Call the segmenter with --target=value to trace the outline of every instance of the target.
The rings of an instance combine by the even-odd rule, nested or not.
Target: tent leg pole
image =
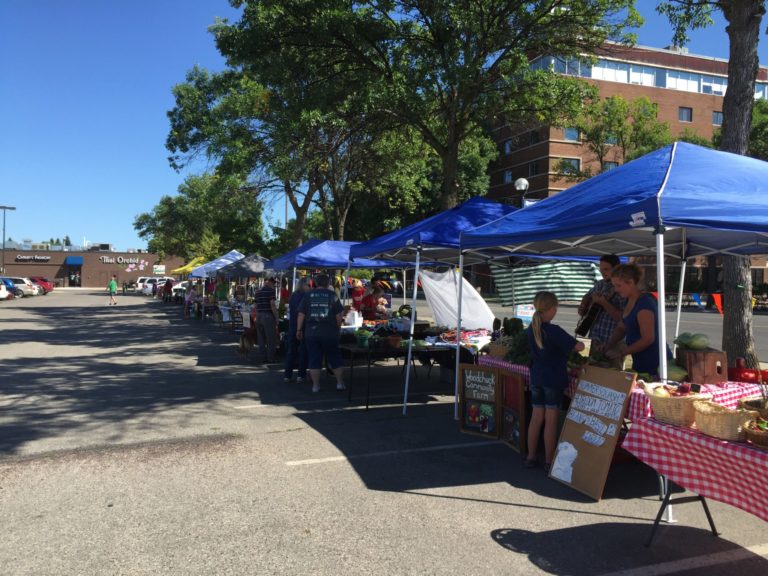
[[[665,294],[664,253],[664,235],[663,230],[657,230],[656,237],[657,265],[657,287],[658,299],[661,304],[658,308],[658,324],[659,342],[657,343],[659,348],[659,375],[663,382],[667,377],[666,335],[665,308]]]
[[[687,263],[687,260],[683,260],[681,268],[681,272],[679,282],[679,286],[676,310],[676,317],[675,334],[675,340],[679,334],[681,315],[682,298],[683,296],[685,275]]]
[[[418,247],[416,252],[414,281],[411,311],[408,348],[406,370],[406,375],[402,414],[406,416],[407,407],[412,357],[413,338],[414,334],[417,296],[417,285],[416,280],[418,277],[420,262],[421,247]]]
[[[455,356],[454,389],[455,398],[454,401],[454,419],[459,420],[459,372],[461,345],[461,325],[462,311],[463,289],[463,252],[460,252],[459,257],[458,288],[457,319],[456,317],[456,352]]]

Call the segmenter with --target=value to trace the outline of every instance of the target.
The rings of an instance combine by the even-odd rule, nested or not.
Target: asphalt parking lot
[[[519,455],[502,443],[461,433],[453,416],[452,385],[418,367],[407,416],[402,415],[403,368],[389,361],[372,369],[373,405],[364,410],[364,372],[357,372],[352,402],[327,379],[320,394],[311,394],[309,385],[285,384],[279,366],[260,366],[236,356],[233,331],[205,321],[182,319],[180,307],[134,295],[120,296],[117,307],[107,307],[104,293],[61,289],[46,296],[0,303],[0,517],[0,573],[4,575],[201,574],[378,574],[562,574],[587,575],[631,574],[764,575],[768,569],[768,532],[764,521],[725,504],[709,503],[721,537],[713,538],[698,504],[675,507],[678,524],[662,526],[651,549],[643,546],[659,504],[655,472],[634,460],[613,465],[599,503],[547,478],[542,470],[524,470]]]

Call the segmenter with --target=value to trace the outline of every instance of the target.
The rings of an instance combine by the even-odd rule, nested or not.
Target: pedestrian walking
[[[109,293],[109,298],[108,305],[117,305],[116,297],[117,287],[117,278],[114,274],[108,284],[107,289]]]
[[[256,323],[258,344],[261,356],[262,363],[273,363],[275,359],[278,342],[278,312],[276,304],[276,294],[275,290],[276,280],[273,276],[265,279],[263,287],[256,293],[255,302],[257,313],[257,319]]]

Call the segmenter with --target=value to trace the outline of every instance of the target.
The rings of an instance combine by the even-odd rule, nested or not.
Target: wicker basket
[[[755,411],[740,409],[734,410],[727,408],[710,401],[695,401],[694,404],[696,428],[704,434],[720,439],[732,441],[744,441],[743,425],[755,419],[759,414]]]
[[[749,441],[753,446],[768,450],[768,431],[754,430],[749,428],[750,422],[743,425],[743,429],[745,437],[745,440]]]
[[[752,396],[754,397],[743,398],[740,400],[740,404],[741,408],[758,412],[762,418],[768,419],[768,408],[760,407],[760,403],[762,403],[763,399],[761,396]],[[756,404],[751,404],[754,402]]]
[[[662,422],[680,426],[689,427],[693,426],[695,419],[695,415],[694,402],[701,400],[711,400],[712,394],[692,394],[684,396],[674,396],[666,397],[653,395],[652,390],[646,390],[646,394],[649,396],[655,419]]]

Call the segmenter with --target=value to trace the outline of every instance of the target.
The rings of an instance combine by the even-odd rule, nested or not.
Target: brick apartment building
[[[689,54],[683,49],[659,49],[639,46],[631,47],[614,46],[599,57],[594,65],[547,56],[532,60],[533,67],[581,77],[598,87],[602,98],[618,95],[629,101],[645,96],[658,106],[658,120],[669,124],[672,135],[679,135],[687,130],[709,140],[722,122],[722,105],[727,83],[727,60]],[[499,159],[491,166],[489,198],[519,206],[523,204],[522,194],[514,188],[514,181],[522,177],[528,180],[529,188],[525,195],[526,200],[541,199],[555,194],[574,184],[557,177],[558,164],[565,159],[581,169],[589,166],[595,174],[599,172],[599,162],[583,143],[577,130],[542,126],[532,130],[514,131],[507,125],[495,130],[493,136],[499,146]],[[768,99],[768,68],[760,67],[755,97]]]
[[[687,131],[709,140],[722,122],[722,104],[727,85],[727,60],[690,54],[684,49],[674,48],[661,49],[641,46],[629,47],[611,45],[592,66],[575,60],[566,60],[552,56],[539,57],[531,62],[532,67],[580,77],[597,86],[602,98],[618,95],[628,102],[644,96],[658,106],[658,121],[669,123],[671,134],[679,135]],[[524,201],[535,201],[554,195],[575,183],[558,177],[558,167],[563,159],[581,170],[589,167],[594,175],[600,172],[600,162],[581,140],[577,129],[546,126],[516,131],[508,125],[494,129],[493,136],[499,147],[499,158],[490,168],[489,198],[521,207]],[[717,282],[713,275],[705,276],[706,258],[692,261],[687,274],[686,287],[715,290]],[[753,259],[753,286],[762,290],[768,278],[765,259]],[[755,98],[768,99],[768,68],[760,67],[756,83]],[[527,192],[516,191],[514,184],[518,178],[525,178],[529,184]],[[622,160],[618,155],[612,159],[617,166]],[[656,275],[649,267],[646,274]],[[719,266],[719,259],[712,265]]]

